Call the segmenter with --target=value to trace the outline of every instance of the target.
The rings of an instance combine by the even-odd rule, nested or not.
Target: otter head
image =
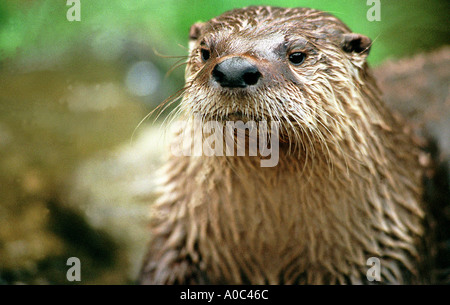
[[[371,41],[365,36],[353,33],[337,18],[327,13],[306,8],[248,7],[227,12],[207,22],[194,24],[190,30],[190,55],[186,71],[186,86],[181,107],[189,114],[196,114],[207,120],[253,120],[280,121],[282,134],[286,141],[303,142],[307,139],[311,145],[316,142],[327,143],[344,134],[343,126],[349,126],[350,130],[352,124],[344,124],[361,105],[362,93],[367,66],[365,62],[370,49]]]

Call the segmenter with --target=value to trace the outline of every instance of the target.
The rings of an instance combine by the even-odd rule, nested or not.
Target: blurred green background
[[[183,56],[187,54],[187,36],[191,23],[205,21],[230,9],[249,5],[304,6],[328,11],[340,18],[354,31],[370,36],[375,41],[368,61],[373,66],[380,65],[383,61],[432,50],[449,43],[449,0],[381,0],[381,21],[370,22],[365,18],[369,7],[364,0],[267,1],[173,0],[157,1],[81,0],[81,22],[69,22],[65,16],[70,6],[59,0],[0,0],[0,283],[66,284],[67,259],[72,256],[80,257],[82,264],[82,284],[119,284],[132,283],[138,269],[147,238],[145,224],[148,220],[154,180],[162,157],[160,129],[151,126],[152,118],[138,128],[134,140],[130,142],[134,129],[149,111],[183,86],[184,65],[167,74],[180,58],[169,58],[157,55]]]

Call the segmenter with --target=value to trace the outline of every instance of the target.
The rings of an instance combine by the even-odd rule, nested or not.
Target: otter
[[[328,13],[313,9],[254,6],[229,11],[207,22],[194,24],[189,32],[190,50],[186,70],[186,83],[178,111],[186,118],[200,116],[204,121],[255,121],[279,122],[279,161],[275,167],[260,167],[261,156],[171,156],[165,166],[159,197],[152,207],[151,238],[139,277],[141,284],[355,284],[376,282],[385,283],[424,283],[425,247],[424,243],[426,207],[423,201],[422,177],[427,164],[421,145],[403,119],[387,108],[366,61],[372,44],[368,37],[354,33],[339,19]],[[371,259],[379,260],[379,278],[375,280],[368,275]],[[174,142],[182,141],[183,132],[174,133]]]

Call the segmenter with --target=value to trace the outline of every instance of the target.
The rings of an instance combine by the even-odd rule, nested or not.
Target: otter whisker
[[[184,60],[183,59],[178,61],[166,72],[165,77],[171,76],[170,75],[175,69],[179,67],[187,64],[187,62],[181,62],[181,63],[179,62]]]

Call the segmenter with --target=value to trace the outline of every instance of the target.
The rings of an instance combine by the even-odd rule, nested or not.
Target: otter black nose
[[[215,81],[217,81],[222,87],[237,88],[237,87],[244,88],[250,85],[255,85],[258,81],[261,75],[257,67],[245,59],[240,57],[232,57],[221,62],[215,66],[212,72],[212,75]]]

